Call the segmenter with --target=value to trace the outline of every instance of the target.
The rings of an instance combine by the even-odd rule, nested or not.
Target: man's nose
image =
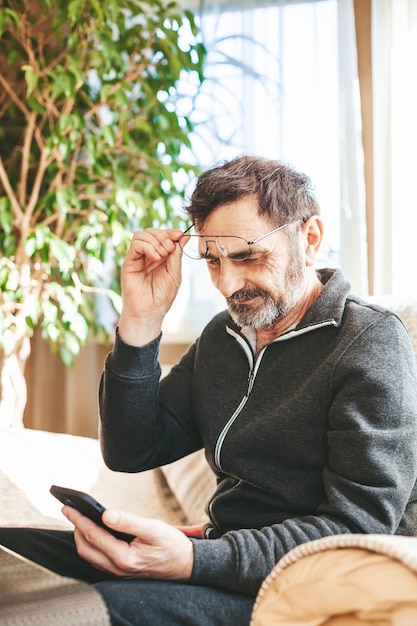
[[[244,288],[245,284],[244,271],[244,265],[238,262],[231,261],[231,260],[223,257],[220,261],[220,267],[216,286],[222,295],[227,298],[234,294],[236,292]]]

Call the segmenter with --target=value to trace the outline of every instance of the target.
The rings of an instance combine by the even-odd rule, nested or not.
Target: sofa
[[[106,506],[125,509],[142,516],[158,518],[175,525],[201,524],[206,521],[205,505],[215,486],[214,478],[201,450],[168,466],[136,474],[123,474],[111,471],[103,463],[97,439],[16,427],[0,430],[0,525],[70,528],[70,523],[61,515],[61,504],[48,493],[52,483],[87,491]],[[417,626],[417,538],[376,535],[342,535],[322,539],[299,546],[283,557],[263,583],[255,603],[251,626],[290,625],[352,626],[362,624]],[[0,626],[25,625],[32,626],[82,624],[103,626],[110,623],[103,601],[92,586],[48,573],[1,548],[0,553]],[[407,326],[417,356],[417,301],[386,296],[374,299],[397,312]]]

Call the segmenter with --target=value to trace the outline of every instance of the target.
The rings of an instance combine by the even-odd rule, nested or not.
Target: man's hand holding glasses
[[[163,319],[170,308],[177,294],[181,281],[181,262],[182,252],[177,242],[184,232],[177,229],[168,229],[164,230],[151,228],[141,231],[136,231],[133,236],[130,247],[122,267],[122,285],[123,307],[119,323],[119,334],[127,344],[138,346],[145,345],[159,336]]]

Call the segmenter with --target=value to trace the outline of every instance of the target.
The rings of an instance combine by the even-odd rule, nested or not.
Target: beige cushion
[[[216,486],[216,479],[205,458],[204,452],[200,450],[171,464],[161,468],[165,478],[177,501],[181,503],[181,507],[187,519],[187,524],[193,524],[206,523],[208,519],[205,509],[210,498],[213,494]]]
[[[414,351],[417,358],[417,300],[411,300],[409,298],[391,295],[370,296],[369,300],[395,312],[402,320],[409,333]]]
[[[0,525],[39,526],[66,528],[71,527],[61,513],[61,504],[48,492],[52,483],[86,491],[99,500],[104,506],[124,509],[139,515],[161,519],[171,524],[183,524],[187,521],[175,497],[170,490],[160,469],[136,474],[128,474],[110,471],[104,464],[97,439],[19,428],[0,430]]]
[[[367,624],[382,626],[410,626],[417,623],[417,538],[380,535],[340,535],[333,537],[328,537],[300,545],[283,557],[262,585],[255,603],[250,626],[357,626]]]

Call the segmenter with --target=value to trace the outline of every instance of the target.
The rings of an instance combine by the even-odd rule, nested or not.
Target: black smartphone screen
[[[80,491],[56,485],[52,485],[50,489],[51,494],[64,504],[74,508],[100,526],[104,528],[118,539],[121,539],[130,543],[135,537],[126,533],[116,531],[106,526],[102,520],[102,515],[105,509],[105,507],[98,502],[90,495]]]

